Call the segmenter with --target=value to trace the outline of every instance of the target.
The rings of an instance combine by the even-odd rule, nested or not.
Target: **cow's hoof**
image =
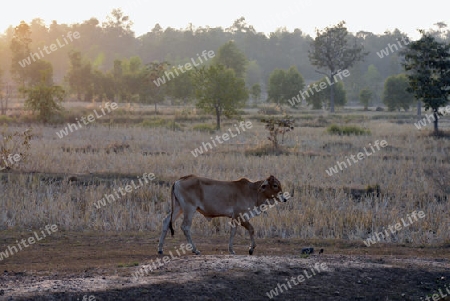
[[[202,253],[198,250],[193,251],[195,250],[193,250],[192,252],[197,255],[200,255]]]
[[[249,249],[249,255],[252,255],[254,250],[253,249]]]
[[[159,250],[158,253],[160,255],[164,254],[163,253],[163,251]]]
[[[235,255],[235,251],[233,250],[229,250],[230,255]]]

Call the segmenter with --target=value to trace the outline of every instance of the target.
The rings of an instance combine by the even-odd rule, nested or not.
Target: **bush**
[[[144,127],[156,128],[159,127],[164,127],[174,131],[178,130],[182,130],[181,126],[179,124],[172,120],[168,120],[160,118],[158,119],[149,119],[145,120],[140,124]]]
[[[270,106],[272,107],[267,107],[261,108],[258,112],[259,114],[270,115],[279,115],[283,113],[280,107],[274,107]]]
[[[368,130],[361,128],[357,126],[340,126],[333,124],[328,127],[327,130],[328,133],[334,135],[348,135],[346,136],[355,135],[370,135],[370,130]]]
[[[289,155],[289,150],[286,149],[280,146],[279,145],[278,149],[274,149],[272,145],[268,144],[267,144],[251,149],[246,149],[244,152],[245,156],[258,156],[256,157],[272,156]]]
[[[208,124],[198,124],[193,127],[193,129],[194,131],[205,132],[212,134],[215,132],[216,126]]]
[[[305,119],[308,121],[302,123],[301,126],[306,127],[324,127],[328,125],[330,123],[321,115],[319,116],[313,120],[310,119],[312,118],[303,118],[302,116],[302,120]]]
[[[5,128],[0,132],[0,156],[1,160],[0,165],[0,171],[5,169],[10,170],[13,166],[15,167],[26,161],[29,156],[29,151],[31,146],[30,142],[33,138],[32,129],[27,129],[22,132],[16,131],[12,132]]]
[[[9,124],[13,122],[13,119],[11,117],[4,115],[0,115],[0,124]]]

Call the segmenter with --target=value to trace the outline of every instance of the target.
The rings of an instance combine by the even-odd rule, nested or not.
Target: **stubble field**
[[[256,109],[246,110],[241,120],[252,122],[251,128],[197,157],[191,151],[234,127],[238,120],[224,120],[221,130],[212,133],[192,130],[200,124],[213,124],[213,118],[185,109],[160,108],[160,115],[150,115],[150,108],[121,108],[117,111],[60,139],[56,133],[67,125],[34,126],[29,157],[16,168],[1,172],[0,227],[0,252],[4,252],[48,225],[57,225],[58,231],[0,261],[0,298],[7,300],[79,300],[93,296],[98,300],[269,300],[267,292],[284,283],[289,288],[274,299],[285,300],[420,300],[450,286],[450,226],[449,207],[450,143],[448,139],[436,139],[428,135],[433,125],[419,132],[413,124],[418,120],[410,113],[346,111],[331,115],[304,110],[290,112],[296,120],[296,128],[285,136],[282,154],[271,154],[261,114]],[[235,180],[245,176],[254,182],[273,174],[282,182],[284,191],[294,190],[294,197],[251,220],[256,231],[257,247],[253,256],[247,256],[248,235],[239,228],[235,245],[237,256],[227,255],[229,219],[219,218],[209,222],[199,214],[195,217],[192,229],[194,241],[202,252],[200,256],[185,254],[136,280],[132,273],[158,259],[157,244],[162,220],[169,210],[169,194],[172,181],[189,174],[224,180]],[[388,142],[386,146],[330,176],[326,170],[375,144],[376,140]],[[331,124],[354,125],[370,130],[370,135],[342,136],[327,134],[326,127]],[[329,269],[291,287],[286,282],[313,267],[315,263],[326,263]],[[156,177],[102,205],[98,201],[141,179],[145,173]],[[167,237],[165,250],[174,250],[186,241],[177,220],[175,238]],[[401,227],[393,234],[378,240],[374,235],[391,231],[399,222]],[[302,248],[313,246],[317,251],[309,256],[299,254]],[[25,130],[29,125],[10,123],[8,130]],[[79,117],[90,113],[94,107],[88,107],[73,116]],[[442,128],[449,129],[449,122],[444,118],[439,122]],[[412,213],[421,211],[425,216],[414,219]],[[375,240],[369,247],[364,241],[371,237]]]

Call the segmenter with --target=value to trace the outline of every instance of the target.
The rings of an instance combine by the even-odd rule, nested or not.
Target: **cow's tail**
[[[169,228],[171,232],[171,235],[174,236],[174,231],[172,223],[173,215],[174,204],[174,200],[176,197],[174,192],[175,182],[172,186],[171,191],[171,215],[169,224]]]

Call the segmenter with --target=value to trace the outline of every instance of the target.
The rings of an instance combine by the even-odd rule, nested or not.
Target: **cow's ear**
[[[262,188],[260,189],[264,191],[266,188],[268,184],[268,181],[266,180],[261,184],[260,188]]]

